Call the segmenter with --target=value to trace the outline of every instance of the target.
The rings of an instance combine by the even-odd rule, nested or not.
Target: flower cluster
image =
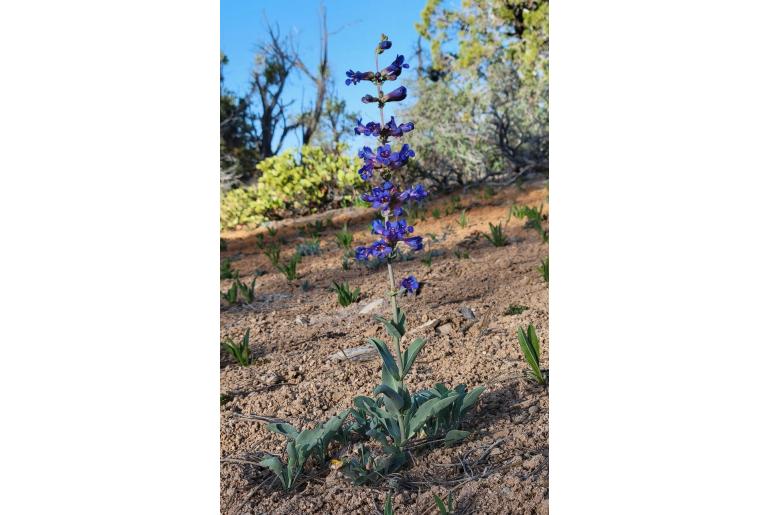
[[[380,210],[383,215],[398,217],[403,214],[403,210],[402,205],[410,201],[419,202],[426,198],[427,194],[422,185],[418,184],[401,192],[399,192],[394,184],[390,181],[386,181],[380,186],[376,186],[372,188],[371,193],[361,195],[361,199],[371,204],[372,208]]]
[[[400,137],[404,134],[413,130],[415,125],[411,122],[397,124],[394,117],[391,117],[391,120],[385,124],[384,128],[378,122],[368,122],[365,126],[360,118],[357,120],[357,124],[353,131],[358,135],[373,136],[383,136],[384,138],[393,137]]]
[[[415,231],[413,226],[408,226],[406,221],[402,219],[395,222],[376,220],[372,223],[372,233],[382,237],[369,246],[361,246],[356,249],[356,259],[361,260],[366,260],[371,256],[380,259],[385,259],[390,257],[397,247],[398,243],[402,242],[415,251],[423,249],[422,236],[408,236]]]
[[[388,80],[393,81],[399,77],[403,69],[410,67],[405,61],[404,55],[398,55],[396,59],[388,66],[381,71],[374,72],[370,71],[365,72],[349,70],[346,73],[347,78],[345,81],[345,85],[356,84],[362,81],[369,81],[382,84],[381,83]],[[377,47],[382,50],[390,48],[392,42],[384,41]],[[382,44],[387,42],[388,46],[383,47]]]
[[[408,92],[403,85],[384,95],[381,88],[383,82],[396,80],[401,74],[403,69],[409,68],[403,55],[397,55],[395,60],[389,65],[381,70],[363,72],[350,70],[346,72],[347,78],[346,85],[355,85],[362,81],[371,81],[377,86],[378,96],[367,94],[362,99],[362,103],[377,103],[380,111],[381,124],[373,121],[365,124],[359,118],[353,131],[358,135],[379,137],[380,144],[375,150],[368,146],[361,147],[358,155],[364,163],[358,172],[362,179],[367,181],[373,180],[375,172],[380,172],[387,178],[391,172],[404,166],[416,153],[405,143],[398,149],[391,145],[388,139],[400,137],[414,129],[414,122],[397,123],[394,116],[385,124],[383,110],[385,103],[405,100]],[[355,256],[357,260],[367,260],[371,257],[378,259],[392,259],[400,243],[413,250],[423,249],[422,237],[412,235],[414,228],[401,218],[404,212],[403,206],[409,202],[420,202],[428,195],[420,184],[401,190],[390,180],[384,179],[380,185],[373,185],[370,193],[363,194],[361,198],[382,214],[384,221],[376,220],[372,223],[372,233],[381,237],[369,246],[357,247]],[[420,283],[413,276],[409,276],[401,282],[402,288],[410,293],[416,293]],[[374,51],[377,56],[393,46],[384,34]]]

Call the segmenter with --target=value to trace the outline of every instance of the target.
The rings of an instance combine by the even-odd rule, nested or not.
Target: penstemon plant
[[[420,282],[411,275],[396,283],[393,267],[405,246],[415,252],[423,248],[422,236],[413,235],[414,229],[404,218],[404,204],[420,202],[428,196],[420,183],[403,189],[395,183],[395,171],[404,166],[415,153],[406,143],[398,150],[390,144],[391,138],[398,138],[415,129],[412,122],[397,124],[393,116],[385,123],[384,107],[387,103],[404,100],[408,92],[403,85],[388,93],[383,94],[383,85],[388,81],[395,81],[409,65],[404,62],[404,56],[399,54],[389,66],[379,70],[379,56],[393,45],[384,34],[375,50],[375,72],[347,71],[346,85],[369,81],[376,85],[377,96],[365,95],[361,102],[378,104],[380,123],[370,122],[364,125],[359,118],[355,131],[357,135],[374,136],[380,141],[376,151],[366,145],[358,152],[364,163],[358,172],[362,179],[372,184],[371,191],[360,196],[380,215],[372,222],[372,233],[380,236],[372,245],[356,247],[355,256],[358,261],[384,261],[387,265],[387,295],[392,313],[391,318],[377,317],[391,338],[393,351],[382,339],[369,338],[382,360],[382,382],[373,390],[377,398],[357,397],[354,401],[354,417],[360,430],[380,443],[390,456],[380,463],[374,462],[374,473],[387,473],[405,462],[404,450],[410,440],[422,433],[436,439],[447,435],[452,442],[467,434],[456,430],[458,418],[471,407],[483,389],[478,388],[467,394],[463,384],[453,391],[445,388],[422,391],[411,396],[404,382],[427,340],[418,338],[407,346],[403,340],[407,331],[406,316],[397,303],[400,294],[418,294]],[[371,475],[371,464],[368,457],[348,470],[357,482]]]

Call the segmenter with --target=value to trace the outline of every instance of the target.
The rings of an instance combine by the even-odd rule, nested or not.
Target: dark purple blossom
[[[356,248],[355,253],[355,259],[359,261],[362,261],[367,260],[370,254],[370,249],[364,246],[360,246]]]
[[[414,201],[417,202],[421,201],[427,197],[427,194],[421,184],[417,184],[411,188],[407,189],[399,195],[399,200],[402,202]]]
[[[406,238],[403,241],[414,251],[418,251],[423,248],[422,237],[420,236],[416,236],[412,237]]]
[[[392,153],[387,166],[392,169],[396,169],[406,164],[409,158],[415,156],[414,150],[410,149],[408,144],[404,144],[401,149],[398,153]]]
[[[386,166],[390,165],[392,153],[391,148],[389,144],[386,144],[377,148],[377,160],[381,165]],[[398,154],[395,155],[398,156]]]
[[[379,102],[378,98],[368,94],[363,97],[362,97],[361,101],[366,104],[368,103],[372,103]]]
[[[357,248],[355,252],[355,259],[361,261],[366,261],[370,256],[379,259],[384,259],[390,256],[395,248],[386,241],[387,240],[381,239],[376,241],[369,247],[362,246]]]
[[[414,122],[409,122],[402,124],[396,124],[394,116],[393,118],[392,116],[390,121],[386,123],[385,128],[381,131],[388,136],[399,137],[408,132],[414,129]]]
[[[359,118],[357,121],[357,125],[354,129],[354,131],[357,135],[374,136],[378,136],[381,131],[381,124],[374,122],[370,122],[365,125],[362,124],[362,120]]]
[[[362,194],[361,199],[370,203],[372,208],[386,212],[391,208],[391,204],[394,199],[398,199],[398,196],[396,188],[390,181],[385,181],[381,186],[377,186],[373,188],[370,194]]]
[[[375,73],[370,71],[364,72],[356,71],[355,73],[352,69],[346,72],[347,79],[345,80],[345,84],[348,85],[352,84],[354,85],[361,81],[371,81],[375,79]]]
[[[374,168],[372,163],[366,163],[357,171],[362,180],[366,181],[370,179],[373,175],[373,168]]]
[[[382,97],[382,103],[385,103],[395,101],[400,101],[404,100],[407,96],[407,90],[404,86],[400,86]],[[377,99],[373,100],[377,102]]]
[[[387,67],[380,71],[380,80],[396,80],[400,75],[402,71],[402,68],[409,68],[408,64],[403,62],[405,59],[403,55],[397,55],[396,59]]]
[[[407,293],[412,294],[416,294],[421,284],[417,280],[414,275],[410,275],[402,280],[400,284],[402,288],[406,290]]]
[[[411,201],[419,202],[428,196],[421,184],[399,193],[396,187],[391,181],[385,181],[382,185],[373,187],[371,193],[361,195],[361,199],[370,203],[372,208],[379,210],[385,215],[400,216],[403,214],[402,204]]]
[[[363,180],[367,180],[372,177],[374,168],[379,167],[379,163],[376,162],[377,156],[370,147],[365,146],[359,151],[358,156],[364,160],[364,164],[358,172]]]
[[[399,220],[394,222],[388,221],[384,223],[380,220],[375,220],[372,224],[372,233],[382,236],[384,241],[394,249],[399,241],[404,241],[408,245],[415,250],[422,248],[421,237],[408,237],[414,230],[413,226],[408,226],[406,220]],[[419,239],[419,243],[415,242],[415,238]]]
[[[382,40],[384,41],[380,41],[379,45],[379,49],[382,50],[386,50],[392,47],[392,42],[387,40]]]

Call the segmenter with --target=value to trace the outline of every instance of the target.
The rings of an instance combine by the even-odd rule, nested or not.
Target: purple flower
[[[379,102],[378,98],[368,94],[363,97],[362,97],[361,101],[366,104],[368,103],[372,103]]]
[[[385,215],[401,216],[403,213],[402,205],[407,202],[412,201],[419,202],[428,196],[421,184],[399,193],[396,187],[391,181],[386,181],[380,186],[376,186],[372,188],[371,193],[361,195],[361,199],[370,203],[372,208],[379,210]]]
[[[409,275],[401,281],[400,285],[404,289],[410,294],[417,294],[420,284],[414,276],[415,275]]]
[[[422,237],[418,236],[413,237],[406,238],[403,240],[412,250],[417,251],[423,249]]]
[[[355,259],[359,261],[363,261],[368,260],[368,258],[370,254],[370,249],[364,246],[360,246],[356,248],[355,253]]]
[[[403,55],[397,55],[396,59],[388,66],[381,71],[380,76],[381,80],[396,80],[400,75],[402,71],[402,68],[409,68],[409,65],[403,62],[405,59]]]
[[[372,163],[366,163],[357,171],[362,180],[366,181],[370,179],[373,175],[373,168],[374,168]]]
[[[367,202],[371,203],[371,207],[384,212],[389,210],[392,200],[399,198],[395,186],[390,181],[386,181],[380,186],[374,187],[371,192],[371,194],[362,194],[361,199]]]
[[[407,189],[399,195],[399,200],[402,202],[414,201],[418,202],[426,198],[427,194],[424,189],[422,185],[418,184],[411,188]]]
[[[391,160],[391,148],[389,144],[386,144],[377,148],[377,160],[381,165],[386,166],[390,164]]]
[[[379,43],[379,49],[382,50],[386,50],[392,47],[392,42],[387,40],[384,40]]]
[[[414,122],[408,122],[404,124],[397,125],[393,116],[390,121],[386,123],[385,128],[381,131],[388,136],[399,137],[408,132],[414,129]]]
[[[387,166],[392,169],[396,169],[401,167],[407,163],[409,158],[415,156],[414,151],[410,149],[408,144],[404,144],[401,149],[396,153],[391,153]]]
[[[370,122],[365,125],[362,124],[362,120],[359,118],[357,121],[357,125],[354,129],[354,132],[358,135],[372,136],[370,135],[378,136],[381,131],[381,127],[379,123],[374,122]]]
[[[356,71],[355,73],[352,69],[346,72],[346,76],[349,78],[344,81],[346,85],[354,84],[354,85],[361,81],[372,81],[375,77],[375,73],[370,71],[364,72]]]
[[[382,103],[385,103],[395,101],[401,101],[405,99],[407,95],[407,91],[404,86],[400,86],[382,97]],[[376,99],[373,100],[376,101]]]
[[[364,160],[364,164],[358,172],[363,180],[367,180],[372,177],[374,168],[382,166],[376,161],[378,156],[374,153],[370,147],[365,146],[359,151],[358,156]]]
[[[380,220],[376,220],[372,222],[372,233],[381,235],[394,249],[396,245],[399,241],[405,241],[410,238],[406,236],[414,231],[413,226],[408,226],[406,220],[399,220],[395,222],[388,221],[384,223]]]
[[[379,259],[383,259],[388,257],[393,251],[393,247],[389,246],[388,242],[382,239],[380,239],[372,244],[369,250],[369,254]]]
[[[366,146],[364,146],[359,150],[358,155],[358,156],[366,161],[370,161],[375,160],[376,156],[370,147]]]

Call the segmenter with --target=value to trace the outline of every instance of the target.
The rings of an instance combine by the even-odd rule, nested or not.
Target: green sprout
[[[458,220],[457,221],[461,228],[463,228],[467,227],[468,223],[468,219],[466,210],[462,210],[462,211]]]
[[[353,240],[353,233],[348,230],[347,222],[338,233],[335,234],[336,243],[340,248],[349,250],[352,246]]]
[[[333,280],[333,291],[336,291],[338,299],[339,304],[344,307],[348,306],[358,300],[360,296],[360,288],[357,287],[354,291],[350,290],[347,281],[339,284]]]
[[[544,258],[546,259],[541,260],[541,264],[538,268],[538,271],[543,278],[546,282],[549,282],[549,257]]]
[[[511,304],[505,309],[504,314],[509,316],[522,314],[524,311],[529,309],[528,307],[521,305],[517,305]]]
[[[301,262],[301,255],[297,254],[294,254],[287,263],[278,263],[274,264],[275,268],[279,271],[285,276],[288,281],[292,281],[298,277],[297,270],[297,264]]]
[[[495,225],[489,222],[490,234],[483,233],[482,235],[496,247],[501,247],[507,245],[509,242],[506,236],[504,235],[502,223]]]
[[[520,327],[518,328],[517,335],[520,346],[525,359],[531,368],[530,373],[531,377],[539,384],[547,383],[540,367],[540,345],[533,325],[529,324],[526,332]]]
[[[224,259],[220,265],[220,280],[227,279],[233,279],[238,276],[237,271],[234,270],[231,265],[231,261],[228,259]]]
[[[298,255],[303,256],[307,256],[316,255],[320,254],[320,241],[318,237],[314,237],[309,241],[300,243],[295,247],[295,251]]]
[[[519,219],[527,219],[525,226],[526,229],[534,229],[540,236],[543,242],[549,242],[549,233],[543,228],[542,224],[546,219],[546,215],[542,215],[543,208],[542,204],[538,210],[529,206],[518,206],[514,204],[509,210],[508,214],[507,221],[513,216]]]
[[[251,351],[249,345],[250,328],[246,330],[246,331],[240,342],[236,344],[229,337],[222,344],[225,348],[235,359],[241,366],[248,366],[251,362]]]

